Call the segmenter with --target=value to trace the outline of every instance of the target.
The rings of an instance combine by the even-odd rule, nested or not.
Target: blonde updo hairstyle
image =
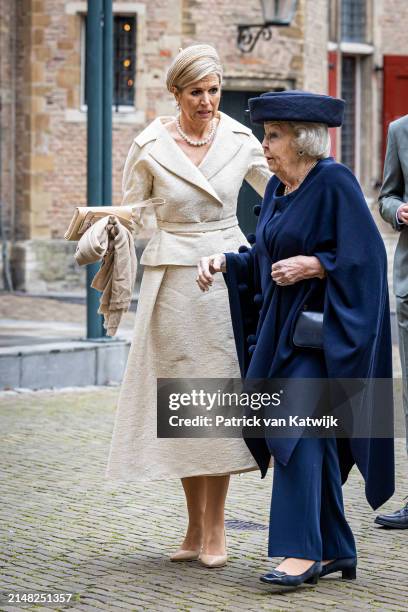
[[[203,44],[196,44],[180,50],[167,71],[166,82],[167,89],[172,93],[181,92],[185,87],[210,75],[214,74],[218,76],[220,85],[222,84],[222,66],[217,51],[211,45]]]

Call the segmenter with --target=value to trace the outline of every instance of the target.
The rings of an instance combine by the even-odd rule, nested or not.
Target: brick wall
[[[51,220],[50,237],[61,237],[70,218],[74,204],[86,204],[86,129],[85,114],[77,113],[77,120],[66,120],[66,110],[80,110],[81,58],[80,40],[82,15],[66,15],[63,1],[43,0],[44,10],[49,19],[37,32],[45,58],[43,67],[47,82],[52,86],[52,91],[46,101],[46,113],[38,122],[38,139],[50,163],[47,169],[44,184],[45,190],[48,195],[47,205]],[[159,19],[157,9],[153,10],[146,2],[147,13],[146,24],[147,29],[146,38],[148,42],[141,62],[142,68],[139,72],[136,87],[142,86],[146,94],[147,121],[156,113],[155,102],[158,98],[159,92],[154,73],[158,66],[165,63],[166,58],[161,56],[153,62],[151,48],[153,40],[169,25],[163,17]],[[120,203],[120,184],[123,165],[129,147],[135,135],[143,128],[145,123],[117,123],[115,116],[113,130],[113,185],[114,203]],[[148,79],[147,74],[154,83],[144,83]],[[42,119],[45,126],[40,127]]]
[[[313,2],[305,2],[304,32],[304,75],[303,86],[305,90],[312,91],[318,93],[326,93],[328,85],[327,43],[328,37],[328,4],[326,0],[316,0]]]
[[[291,82],[298,87],[302,82],[302,73],[303,67],[302,46],[303,2],[300,3],[300,9],[292,26],[287,28],[273,28],[272,38],[269,42],[260,38],[252,53],[242,54],[236,47],[237,24],[251,24],[263,23],[259,0],[209,0],[205,2],[197,0],[183,0],[183,46],[197,42],[208,42],[216,47],[223,63],[226,79],[240,79],[240,86],[258,88],[257,81],[263,80],[267,82],[273,79],[277,83],[282,80],[282,86]]]
[[[86,203],[86,114],[80,112],[81,94],[81,15],[66,13],[67,2],[61,0],[19,0],[18,5],[17,37],[17,136],[16,153],[18,229],[17,239],[41,239],[61,237],[71,216],[73,205]],[[163,76],[167,65],[179,46],[179,16],[174,9],[177,3],[158,1],[154,3],[145,2],[146,9],[145,22],[146,31],[142,33],[145,44],[140,44],[143,55],[138,58],[138,72],[137,77],[138,99],[145,113],[141,120],[126,121],[123,115],[114,119],[113,134],[113,181],[114,203],[120,203],[122,169],[128,149],[135,135],[158,114],[172,112],[173,108],[171,98],[163,88]],[[0,27],[7,29],[11,14],[10,3],[1,0],[4,16]],[[2,122],[7,120],[6,108],[2,108]],[[10,143],[3,142],[3,151],[10,150]],[[2,70],[6,70],[9,63],[2,60]],[[76,111],[76,115],[68,117],[67,111]],[[10,203],[10,195],[5,196],[6,201]],[[2,45],[8,41],[2,36]],[[129,7],[135,4],[129,1]]]
[[[406,54],[408,45],[407,40],[408,4],[405,0],[375,0],[376,18],[375,27],[381,31],[381,50],[383,54],[401,55]]]

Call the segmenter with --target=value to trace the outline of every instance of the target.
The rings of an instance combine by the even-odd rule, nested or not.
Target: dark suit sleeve
[[[379,207],[380,213],[384,220],[392,225],[395,230],[400,231],[406,226],[397,222],[396,214],[399,207],[403,204],[404,184],[404,178],[400,162],[394,126],[391,124],[389,128],[388,134],[386,154],[384,166],[384,171],[383,182],[379,196]]]

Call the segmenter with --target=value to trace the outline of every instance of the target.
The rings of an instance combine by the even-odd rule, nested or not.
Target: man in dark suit
[[[407,441],[407,453],[408,451],[408,114],[389,125],[387,148],[384,169],[384,177],[379,199],[380,213],[384,220],[392,225],[400,234],[394,260],[393,279],[399,334],[399,345],[402,370],[403,390],[403,403],[405,414]],[[377,516],[375,522],[388,527],[402,529],[408,529],[408,502],[403,508],[391,514]]]

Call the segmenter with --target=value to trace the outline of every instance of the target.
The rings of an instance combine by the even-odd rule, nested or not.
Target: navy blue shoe
[[[322,570],[322,565],[320,561],[315,561],[307,571],[299,575],[290,575],[285,572],[275,569],[271,572],[260,577],[260,580],[265,583],[283,586],[297,586],[305,582],[312,584],[317,584],[319,576]]]
[[[383,526],[388,528],[401,529],[408,529],[408,502],[402,509],[388,515],[378,515],[375,520],[375,523]]]
[[[322,566],[320,577],[328,575],[335,572],[342,571],[342,579],[351,580],[356,579],[357,557],[352,558],[344,558],[336,559]]]

